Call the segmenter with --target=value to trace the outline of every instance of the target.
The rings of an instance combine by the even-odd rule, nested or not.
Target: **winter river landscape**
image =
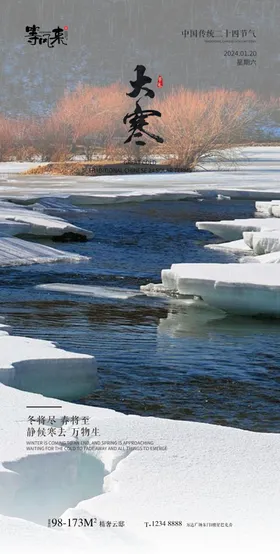
[[[280,388],[280,147],[255,147],[243,149],[236,164],[218,168],[211,162],[195,173],[178,174],[109,175],[101,177],[78,177],[20,174],[35,164],[0,163],[0,395],[1,399],[0,472],[0,546],[12,551],[20,545],[23,552],[36,552],[38,548],[61,553],[84,552],[141,552],[168,551],[176,546],[176,552],[279,552]],[[96,430],[94,447],[88,449],[86,432],[75,435],[71,417],[88,418],[87,427]],[[52,528],[48,520],[94,519],[93,528],[65,526]],[[29,416],[46,417],[47,437],[39,438],[27,430],[39,427]],[[59,418],[67,415],[63,436],[48,416]],[[42,449],[43,440],[57,445]]]

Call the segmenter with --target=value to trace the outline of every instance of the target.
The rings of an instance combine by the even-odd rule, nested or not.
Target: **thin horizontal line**
[[[32,405],[34,406],[26,406],[26,408],[62,408],[62,406],[44,406],[46,405],[40,406],[36,406]]]

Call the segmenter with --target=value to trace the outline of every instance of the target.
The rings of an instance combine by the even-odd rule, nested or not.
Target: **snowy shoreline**
[[[23,171],[41,164],[31,163],[10,162],[0,163],[0,197],[17,201],[26,202],[52,196],[69,199],[73,204],[82,205],[89,205],[137,201],[158,200],[215,198],[220,195],[238,199],[250,199],[258,201],[280,200],[279,172],[280,168],[280,146],[252,147],[242,148],[237,157],[237,164],[227,163],[218,166],[213,162],[205,163],[202,170],[191,173],[174,174],[176,173],[113,176],[85,177],[37,175],[19,175]]]

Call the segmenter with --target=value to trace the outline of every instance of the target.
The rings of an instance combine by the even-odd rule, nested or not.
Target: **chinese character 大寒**
[[[145,134],[158,142],[162,143],[164,142],[162,138],[144,129],[149,123],[145,120],[150,116],[162,117],[160,111],[149,109],[143,110],[140,104],[141,97],[136,102],[135,110],[131,114],[127,113],[123,120],[124,124],[130,123],[130,128],[129,130],[131,133],[124,143],[130,143],[133,137],[139,139]],[[153,80],[145,74],[146,68],[142,65],[137,65],[135,70],[137,74],[135,81],[129,81],[134,90],[131,92],[126,94],[131,97],[136,98],[142,90],[146,91],[144,96],[148,96],[150,98],[154,98],[155,94],[153,90],[145,86]],[[144,140],[136,140],[136,145],[143,146],[146,144]]]

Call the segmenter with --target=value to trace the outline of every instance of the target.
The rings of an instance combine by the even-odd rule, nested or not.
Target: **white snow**
[[[50,291],[54,291],[85,296],[100,297],[116,299],[121,299],[125,300],[141,294],[138,290],[123,289],[115,287],[88,286],[84,285],[75,285],[63,283],[53,283],[49,284],[38,285],[34,288]]]
[[[196,223],[196,227],[201,230],[206,230],[220,237],[225,240],[232,241],[242,238],[243,232],[250,231],[256,231],[279,230],[280,233],[280,221],[275,218],[249,218],[247,219],[240,219],[216,221],[205,221]]]
[[[0,510],[3,515],[0,519],[0,545],[3,552],[16,548],[25,553],[46,552],[74,554],[78,551],[87,554],[97,551],[103,554],[129,552],[186,552],[186,547],[196,554],[206,551],[212,554],[243,552],[260,552],[265,548],[272,554],[276,554],[278,546],[279,518],[279,492],[280,435],[252,432],[219,426],[149,417],[128,416],[100,408],[72,404],[20,391],[0,385],[1,426],[0,433]],[[27,450],[26,436],[29,414],[60,417],[66,415],[89,416],[89,427],[97,427],[100,432],[99,441],[117,441],[117,450],[101,450],[97,445],[87,452],[84,438],[74,442],[81,452],[71,450],[71,426],[67,425],[66,437],[57,452],[52,441],[43,443],[50,449],[45,451]],[[70,518],[95,517],[98,523],[92,528],[75,527],[54,531],[46,527],[48,519],[59,515],[66,521]],[[125,520],[125,528],[101,528],[100,521],[113,521]],[[154,445],[119,445],[119,441],[151,441]],[[74,493],[77,482],[85,497],[75,501]],[[198,523],[224,523],[223,527],[198,527]],[[144,525],[156,521],[166,521],[166,526],[154,527]],[[54,409],[30,409],[25,406],[42,406],[46,404]],[[167,521],[182,521],[182,526],[169,526]],[[85,454],[89,468],[81,471]],[[40,526],[31,523],[40,519]],[[150,450],[158,446],[164,450]],[[226,528],[225,523],[233,525]]]
[[[47,161],[46,163],[42,162],[14,162],[10,161],[12,162],[1,162],[0,165],[0,173],[4,175],[14,174],[22,172],[27,171],[33,168],[38,167],[38,165],[47,165]]]
[[[231,313],[246,315],[267,315],[280,317],[280,267],[276,264],[259,264],[257,272],[255,263],[245,263],[243,264],[173,264],[170,269],[162,270],[162,282],[165,288],[186,295],[199,296],[209,305]]]
[[[31,242],[16,238],[8,237],[0,237],[0,267],[36,264],[59,262],[59,261],[68,262],[77,262],[89,259],[88,258],[74,253],[61,251],[48,246]]]
[[[0,334],[0,380],[3,384],[23,390],[42,393],[46,396],[54,396],[65,399],[78,399],[92,392],[96,385],[96,363],[93,356],[72,353],[58,348],[52,342],[24,337],[10,336],[6,334]]]

